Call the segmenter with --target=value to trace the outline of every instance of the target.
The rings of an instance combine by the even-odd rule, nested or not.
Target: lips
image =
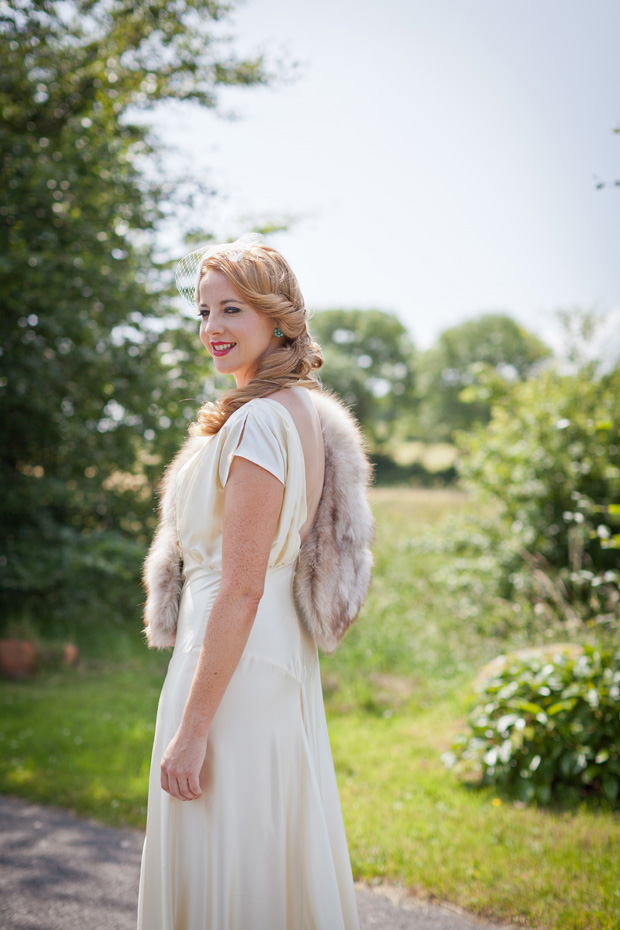
[[[213,356],[218,357],[222,357],[228,354],[234,347],[237,343],[226,343],[223,342],[219,343],[211,343],[211,349]]]

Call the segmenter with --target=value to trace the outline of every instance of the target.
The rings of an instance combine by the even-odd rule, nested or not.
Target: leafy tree
[[[472,403],[462,397],[463,390],[471,386],[485,369],[490,369],[486,376],[492,373],[499,388],[498,380],[506,387],[513,381],[527,377],[541,361],[549,357],[551,353],[547,346],[508,316],[501,314],[485,314],[442,332],[434,346],[419,356],[417,372],[417,392],[420,402],[418,431],[421,437],[437,441],[450,439],[454,429],[467,429],[475,422],[489,422],[492,396],[483,397],[479,391]]]
[[[411,409],[414,363],[414,348],[407,330],[394,314],[376,310],[326,310],[316,314],[311,321],[311,328],[314,338],[320,343],[324,353],[325,364],[321,371],[321,377],[324,384],[335,391],[352,407],[372,444],[378,446],[389,438],[396,421]]]
[[[213,25],[230,10],[230,4],[216,0],[63,0],[19,0],[5,4],[0,15],[0,106],[2,110],[0,180],[5,195],[0,210],[0,430],[3,542],[0,563],[2,617],[54,618],[91,623],[98,609],[120,613],[140,599],[135,582],[147,522],[153,511],[151,484],[160,459],[153,451],[168,455],[193,412],[179,397],[195,398],[199,382],[180,317],[176,318],[177,331],[165,329],[170,308],[170,273],[155,261],[154,234],[174,199],[172,185],[151,181],[158,146],[131,114],[162,100],[192,100],[210,108],[216,106],[218,86],[261,83],[269,79],[261,59],[239,60],[213,40]]]
[[[563,375],[552,369],[519,383],[494,407],[490,423],[456,435],[462,455],[458,465],[463,479],[479,500],[493,503],[496,517],[492,523],[482,517],[478,526],[469,529],[469,536],[483,552],[487,570],[494,564],[491,574],[501,578],[501,595],[509,601],[522,597],[535,605],[535,614],[545,623],[555,619],[574,627],[587,623],[599,629],[617,628],[620,599],[620,368],[599,377],[592,363],[573,375]]]

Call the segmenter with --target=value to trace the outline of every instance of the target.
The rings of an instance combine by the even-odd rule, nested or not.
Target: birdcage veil
[[[199,271],[205,259],[216,254],[222,254],[232,261],[239,261],[251,247],[259,244],[263,238],[261,234],[248,232],[233,242],[229,243],[208,245],[187,254],[177,263],[175,271],[175,283],[180,294],[194,312],[197,305],[197,291],[199,280]]]

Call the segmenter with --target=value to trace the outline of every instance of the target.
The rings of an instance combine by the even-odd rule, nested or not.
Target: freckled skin
[[[197,668],[179,729],[166,750],[161,765],[161,787],[179,800],[192,800],[202,795],[199,776],[205,758],[210,725],[246,645],[263,591],[269,556],[283,499],[284,488],[275,476],[246,459],[237,456],[233,461],[224,496],[222,572],[221,586],[210,615]],[[245,567],[241,574],[235,570],[240,563]]]

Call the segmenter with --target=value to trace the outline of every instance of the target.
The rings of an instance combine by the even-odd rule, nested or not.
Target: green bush
[[[559,650],[551,656],[548,651],[536,650],[520,656],[508,656],[502,666],[485,680],[478,702],[469,715],[470,734],[457,737],[452,752],[444,755],[444,762],[466,774],[477,774],[481,781],[525,801],[536,800],[545,804],[555,800],[574,801],[591,794],[599,794],[616,803],[620,795],[620,651],[603,651],[587,646],[576,655]]]
[[[620,598],[620,423],[618,416],[620,393],[620,368],[600,377],[591,366],[571,376],[550,369],[513,387],[497,398],[490,424],[456,436],[461,453],[457,465],[464,484],[473,492],[481,518],[477,531],[470,530],[472,556],[502,552],[497,574],[502,579],[495,595],[513,601],[520,599],[532,603],[543,627],[559,620],[575,632],[581,625],[614,631],[617,627]],[[490,504],[495,515],[491,531],[485,524],[483,502]]]
[[[112,530],[88,535],[68,527],[58,529],[46,523],[39,534],[23,532],[18,540],[12,539],[6,549],[9,556],[4,572],[0,577],[2,588],[0,595],[0,635],[9,637],[77,640],[81,647],[107,636],[108,629],[125,626],[131,630],[140,631],[144,594],[140,582],[140,574],[145,552],[144,544]]]

